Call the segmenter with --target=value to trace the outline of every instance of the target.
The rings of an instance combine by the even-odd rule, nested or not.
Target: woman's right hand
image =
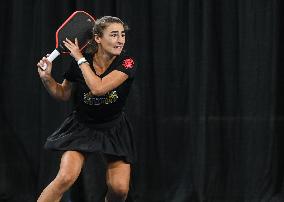
[[[39,75],[41,79],[46,79],[50,77],[51,77],[52,63],[48,61],[46,57],[44,57],[37,63],[38,71]],[[46,69],[44,70],[41,68],[45,65],[46,65]]]

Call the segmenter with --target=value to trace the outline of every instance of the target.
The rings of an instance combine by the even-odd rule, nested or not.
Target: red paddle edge
[[[78,13],[84,13],[90,17],[94,22],[95,20],[95,18],[88,13],[84,11],[76,11],[72,13],[57,30],[55,35],[56,41],[56,47],[57,49],[59,45],[58,38],[58,32],[72,19],[74,15],[76,15]],[[80,50],[84,49],[85,47],[88,43],[86,43]],[[71,53],[69,52],[61,52],[64,53]]]

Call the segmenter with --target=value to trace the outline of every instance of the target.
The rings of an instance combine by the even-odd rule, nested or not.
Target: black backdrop
[[[98,0],[94,1],[78,0],[71,1],[63,0],[12,0],[1,1],[0,24],[0,125],[0,201],[19,202],[25,201],[32,202],[57,172],[60,154],[44,150],[43,145],[45,140],[62,121],[71,109],[73,103],[61,103],[51,98],[44,89],[37,74],[36,65],[38,59],[54,49],[54,31],[74,10],[84,10],[97,16],[110,15],[119,16],[131,26],[127,48],[137,59],[139,66],[137,77],[130,96],[127,110],[135,129],[135,139],[138,151],[138,161],[134,166],[132,185],[128,201],[143,202],[276,202],[284,201],[283,188],[284,167],[282,154],[284,150],[283,125],[284,108],[283,57],[283,2],[279,0],[131,0]],[[70,192],[66,193],[62,201],[95,202],[103,201],[102,194],[105,190],[104,177],[104,166],[98,156],[93,155],[87,161],[81,176]],[[59,81],[71,60],[70,56],[62,56],[54,61],[54,77]]]

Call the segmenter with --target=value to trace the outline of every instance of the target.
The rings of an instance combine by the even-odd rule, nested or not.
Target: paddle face
[[[63,44],[63,40],[66,40],[66,38],[74,42],[76,37],[78,40],[79,48],[82,50],[88,43],[92,38],[92,31],[95,21],[93,17],[87,13],[83,11],[76,11],[59,27],[56,33],[56,49],[61,53],[70,53],[70,52]]]

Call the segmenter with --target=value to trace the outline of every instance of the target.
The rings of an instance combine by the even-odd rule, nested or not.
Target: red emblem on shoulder
[[[129,58],[124,60],[123,61],[122,65],[127,69],[129,69],[133,68],[134,64],[134,63],[133,59]]]

